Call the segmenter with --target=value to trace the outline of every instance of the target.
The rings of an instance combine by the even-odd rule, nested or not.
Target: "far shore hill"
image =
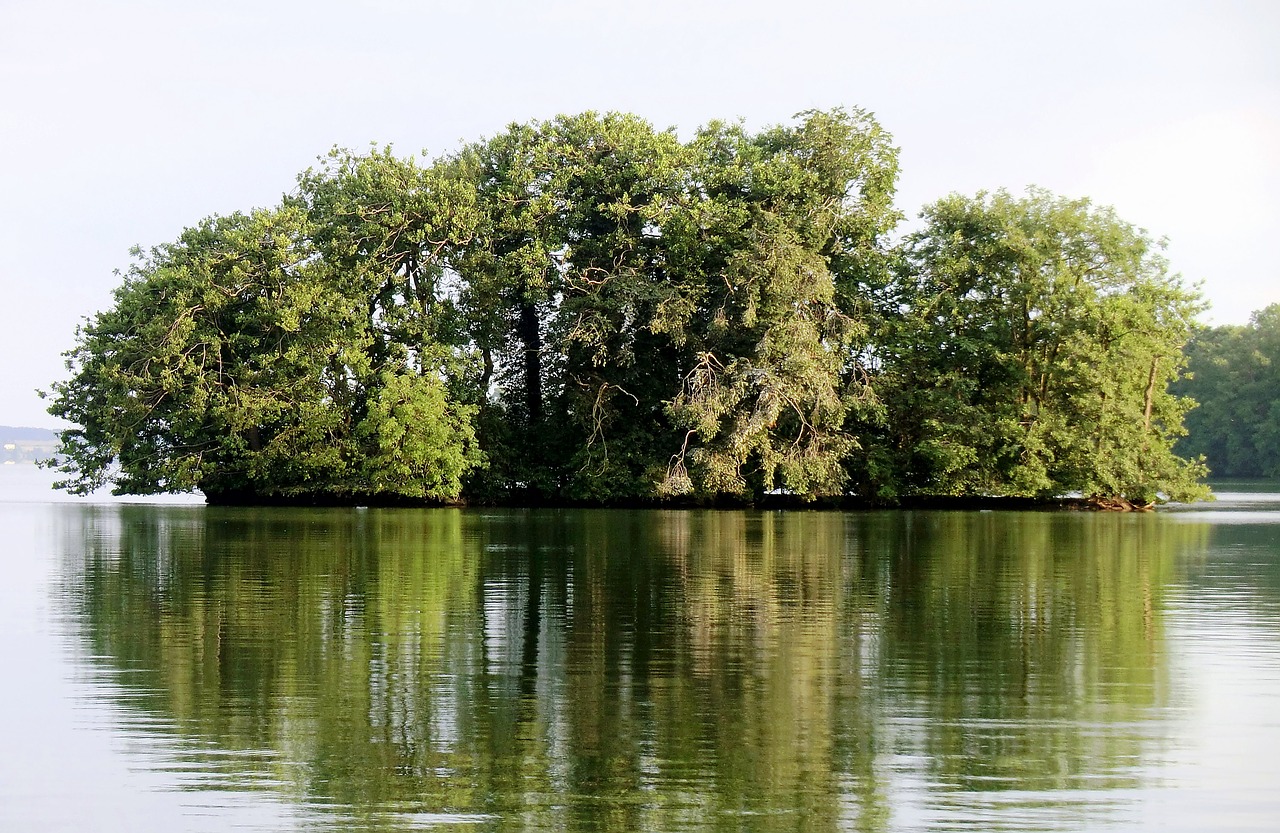
[[[57,435],[54,431],[40,428],[5,426],[0,424],[0,463],[15,462],[31,462],[52,456],[58,445]]]

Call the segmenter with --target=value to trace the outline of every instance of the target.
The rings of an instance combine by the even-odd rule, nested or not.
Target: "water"
[[[8,466],[0,471],[0,527],[8,544],[0,601],[0,738],[0,830],[200,831],[355,830],[879,831],[992,830],[1272,830],[1280,827],[1280,493],[1232,486],[1217,503],[1146,515],[930,512],[836,513],[234,509],[47,499],[45,473]]]

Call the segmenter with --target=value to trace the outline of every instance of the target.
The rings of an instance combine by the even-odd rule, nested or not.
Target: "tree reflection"
[[[1168,702],[1161,601],[1179,550],[1204,546],[1204,528],[1163,523],[1160,518],[1036,514],[1007,517],[984,514],[916,514],[864,539],[867,553],[880,552],[892,575],[881,636],[880,665],[886,677],[881,687],[894,713],[921,719],[905,725],[896,741],[924,756],[930,779],[949,789],[1047,791],[1130,787],[1150,740],[1136,725]]]
[[[989,808],[980,796],[1006,792],[1014,809],[987,819],[986,827],[1070,827],[1106,799],[1101,790],[1134,786],[1154,740],[1141,724],[1166,705],[1170,683],[1163,653],[1162,598],[1183,553],[1204,548],[1205,527],[1158,518],[1053,514],[260,510],[123,507],[69,510],[64,537],[68,583],[89,653],[118,670],[130,707],[149,711],[153,730],[171,733],[177,754],[204,772],[200,787],[245,789],[266,784],[301,805],[376,829],[409,828],[419,813],[480,813],[481,830],[886,830],[905,792],[936,815],[957,821]]]

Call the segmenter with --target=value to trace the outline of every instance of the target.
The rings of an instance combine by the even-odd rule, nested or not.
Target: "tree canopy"
[[[1204,455],[1212,475],[1227,477],[1280,477],[1280,303],[1255,312],[1247,326],[1226,325],[1202,330],[1193,337],[1187,349],[1189,374],[1175,385],[1175,391],[1200,403],[1186,418],[1188,434],[1179,444],[1178,450],[1189,455]]]
[[[208,219],[135,259],[110,309],[86,322],[68,356],[69,378],[52,385],[50,411],[75,425],[61,434],[65,488],[83,492],[107,483],[128,494],[201,489],[212,501],[661,501],[754,500],[775,491],[807,499],[853,495],[881,500],[921,494],[1046,496],[1070,492],[1137,499],[1195,496],[1199,468],[1172,455],[1188,402],[1170,394],[1199,298],[1168,273],[1153,241],[1104,209],[1046,194],[952,196],[926,209],[924,229],[895,244],[897,152],[888,133],[865,111],[802,112],[793,123],[751,132],[740,124],[711,122],[685,141],[632,115],[589,113],[521,124],[422,164],[388,150],[332,151],[274,208]]]
[[[925,209],[923,229],[907,237],[900,250],[895,279],[884,299],[878,388],[889,410],[879,463],[865,476],[877,489],[891,493],[1045,496],[1073,492],[1150,502],[1162,494],[1178,500],[1201,496],[1202,465],[1177,458],[1171,451],[1191,402],[1167,391],[1185,363],[1181,352],[1201,307],[1197,295],[1183,287],[1145,233],[1118,219],[1112,211],[1033,189],[1021,199],[1004,192],[948,197]]]

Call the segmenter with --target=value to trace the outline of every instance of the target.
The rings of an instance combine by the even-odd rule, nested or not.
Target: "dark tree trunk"
[[[536,306],[531,303],[523,303],[520,308],[518,334],[524,346],[525,389],[529,423],[531,427],[540,424],[542,417],[541,357],[541,336]]]
[[[487,346],[482,348],[481,352],[483,364],[483,370],[479,385],[482,401],[487,401],[489,396],[489,388],[494,368],[494,364],[491,349]]]

